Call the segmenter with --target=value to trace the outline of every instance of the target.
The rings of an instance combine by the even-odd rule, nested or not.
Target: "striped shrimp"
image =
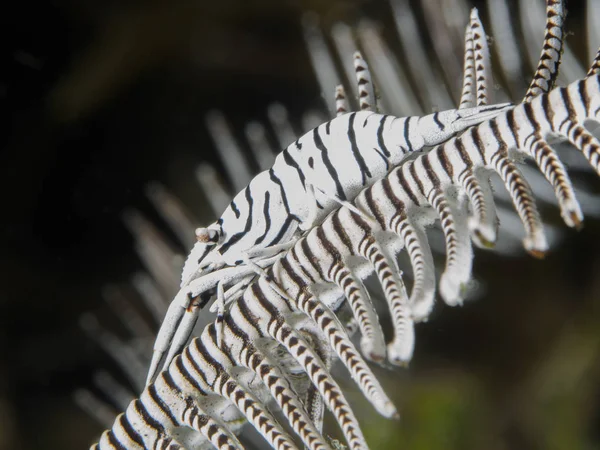
[[[447,271],[468,278],[472,260],[468,222],[471,226],[471,238],[478,240],[474,228],[488,229],[493,208],[481,191],[489,187],[488,175],[495,171],[505,183],[526,230],[525,247],[536,256],[547,250],[537,211],[527,184],[511,157],[514,151],[532,157],[555,191],[566,225],[576,227],[583,219],[566,172],[546,139],[557,137],[566,138],[582,153],[600,176],[600,144],[583,126],[588,121],[600,122],[600,79],[596,61],[587,78],[537,96],[396,168],[385,177],[359,193],[351,205],[340,206],[298,241],[244,290],[239,292],[224,317],[222,342],[218,336],[219,322],[210,323],[171,363],[116,420],[112,430],[105,432],[95,450],[126,448],[183,448],[185,435],[176,430],[183,425],[197,431],[219,449],[243,448],[223,420],[233,420],[241,415],[251,423],[275,450],[297,448],[292,438],[264,406],[268,400],[277,402],[291,426],[309,450],[330,448],[321,433],[322,402],[330,408],[352,450],[369,448],[354,414],[337,382],[329,374],[330,353],[337,355],[368,400],[386,418],[398,417],[395,409],[332,310],[337,310],[345,298],[351,307],[374,308],[360,281],[375,271],[391,310],[395,335],[388,347],[388,359],[395,365],[409,360],[414,343],[413,320],[427,315],[431,305],[418,304],[414,298],[421,274],[433,270],[426,264],[428,247],[423,228],[439,218],[447,241]],[[405,247],[412,261],[415,278],[410,299],[406,293],[394,256]],[[289,372],[300,368],[313,385],[304,399],[295,393]],[[273,344],[284,349],[295,365],[283,366],[272,359]],[[454,305],[443,291],[449,288],[442,282],[440,288],[446,301]],[[358,320],[368,320],[369,313],[361,313]],[[471,215],[466,212],[467,204],[471,205]]]
[[[421,117],[396,117],[371,112],[375,99],[366,63],[357,51],[355,56],[361,111],[348,113],[344,92],[337,88],[338,117],[320,125],[293,142],[277,156],[271,168],[258,174],[233,200],[218,220],[207,227],[197,230],[197,240],[184,265],[180,290],[168,311],[157,338],[148,380],[153,379],[167,350],[165,366],[188,340],[200,310],[218,289],[218,284],[237,280],[241,286],[256,275],[257,269],[271,264],[305,232],[321,222],[328,213],[341,204],[349,205],[358,192],[384,176],[408,155],[440,143],[476,124],[488,119],[509,108],[511,104],[483,105],[439,112]]]
[[[400,163],[408,153],[421,151],[424,147],[440,144],[458,132],[493,116],[507,108],[507,104],[489,106],[441,112],[422,117],[397,118],[368,111],[354,112],[340,116],[315,128],[294,142],[277,157],[272,168],[257,175],[242,192],[238,193],[219,220],[205,229],[198,230],[200,242],[196,243],[183,269],[182,284],[186,285],[205,267],[215,268],[242,264],[248,258],[260,258],[278,252],[282,245],[287,245],[298,232],[310,229],[335,207],[354,198],[358,192],[386,174],[393,167]]]

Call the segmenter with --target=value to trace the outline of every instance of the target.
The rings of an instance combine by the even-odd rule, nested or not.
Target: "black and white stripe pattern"
[[[263,264],[293,244],[300,234],[317,224],[340,203],[352,201],[360,190],[380,179],[392,168],[400,164],[407,154],[441,143],[454,134],[502,111],[506,105],[488,105],[489,57],[485,33],[476,10],[473,10],[467,31],[462,106],[478,105],[473,109],[450,110],[421,117],[398,118],[367,111],[375,106],[375,97],[367,64],[358,52],[354,56],[360,104],[363,111],[341,115],[317,127],[288,146],[276,159],[272,168],[259,174],[233,200],[217,222],[197,234],[202,237],[192,250],[184,266],[181,289],[162,326],[156,341],[155,352],[149,372],[148,381],[154,378],[166,353],[165,367],[189,338],[198,310],[191,298],[209,294],[216,288],[216,280],[209,275],[225,265],[237,267],[236,278],[241,282],[251,278],[255,272],[248,260]],[[547,33],[544,48],[552,44],[553,48],[562,46],[562,19],[562,3],[548,2]],[[470,257],[470,249],[464,246],[451,246],[446,273],[461,273],[460,280],[466,277],[470,269],[459,262]],[[502,166],[497,168],[513,196],[523,183],[511,166],[502,161],[496,161]],[[547,66],[555,53],[542,53],[541,63],[532,85],[544,77],[555,77],[559,61]],[[451,207],[438,192],[431,192],[428,200],[444,217],[453,215]],[[525,199],[517,209],[521,216],[527,215],[529,231],[541,225]],[[444,219],[441,226],[449,239],[464,233],[467,227]],[[448,285],[446,292],[464,289],[461,282],[454,287],[446,276],[441,285]],[[336,91],[340,111],[345,109],[343,92]],[[483,238],[490,230],[477,226],[476,234]],[[537,87],[535,93],[543,92],[550,86],[546,83]],[[215,239],[205,239],[211,232]],[[207,284],[207,277],[215,281]]]
[[[277,401],[292,427],[308,448],[328,448],[312,411],[320,409],[297,394],[289,375],[301,369],[335,416],[351,449],[368,448],[355,417],[337,382],[329,375],[329,357],[318,351],[319,343],[337,355],[375,408],[387,418],[398,414],[333,312],[340,304],[340,292],[356,299],[348,298],[358,323],[372,334],[363,334],[363,344],[381,332],[377,324],[364,325],[375,316],[372,303],[359,282],[374,271],[383,287],[394,324],[394,339],[387,345],[387,359],[395,365],[409,361],[414,343],[413,322],[428,317],[433,301],[420,295],[435,288],[418,274],[427,273],[430,256],[423,228],[439,218],[446,236],[447,264],[439,290],[446,303],[459,303],[462,284],[468,282],[472,260],[469,231],[477,244],[484,234],[488,245],[493,244],[496,229],[486,229],[493,206],[486,203],[489,173],[498,172],[512,196],[527,233],[524,244],[533,255],[547,251],[538,213],[526,181],[510,155],[516,151],[535,158],[537,150],[540,167],[554,187],[568,225],[575,226],[582,221],[574,195],[568,203],[561,199],[569,179],[561,172],[560,177],[548,156],[554,152],[545,139],[559,135],[572,141],[600,175],[600,143],[582,127],[586,120],[600,121],[600,74],[539,96],[477,126],[397,168],[357,196],[352,208],[342,205],[298,242],[246,289],[225,314],[223,342],[218,344],[216,325],[211,323],[157,378],[102,437],[97,449],[146,448],[179,448],[185,444],[185,434],[174,432],[177,426],[192,427],[218,448],[241,448],[223,421],[233,421],[240,415],[246,418],[275,449],[297,448],[294,441],[262,405],[269,399]],[[409,298],[393,256],[405,246],[409,251],[416,280]],[[273,344],[284,349],[296,365],[284,365],[273,357]],[[470,216],[465,201],[474,203]]]
[[[481,106],[488,104],[489,100],[489,83],[491,75],[490,58],[487,42],[487,36],[483,28],[477,8],[473,8],[471,12],[469,24],[467,25],[465,33],[465,48],[463,76],[463,89],[459,108],[466,108],[474,105]]]
[[[337,205],[332,196],[342,201],[351,200],[362,189],[386,174],[390,168],[400,163],[408,152],[420,151],[425,145],[436,145],[470,126],[492,117],[509,105],[503,104],[472,109],[443,111],[422,117],[398,118],[366,111],[345,114],[315,128],[291,144],[278,155],[272,168],[256,176],[245,189],[236,195],[219,220],[208,228],[217,232],[219,237],[218,243],[199,242],[188,258],[182,278],[184,285],[196,276],[198,269],[213,264],[234,264],[250,249],[255,251],[285,242],[298,228],[309,229]],[[215,247],[204,257],[206,245]]]
[[[190,298],[213,291],[219,279],[210,275],[224,266],[235,267],[235,276],[238,281],[254,276],[254,269],[247,264],[248,259],[263,265],[292,245],[304,231],[310,229],[341,203],[351,201],[362,189],[383,177],[392,168],[398,165],[407,155],[444,141],[456,133],[499,113],[507,108],[505,104],[439,112],[421,117],[399,118],[367,111],[354,112],[340,116],[315,128],[291,144],[278,155],[272,168],[259,174],[232,201],[219,220],[207,228],[198,231],[199,241],[192,250],[183,269],[181,290],[161,327],[148,379],[153,379],[165,352],[169,349],[165,367],[188,338],[198,309],[192,306]],[[216,244],[210,236],[219,236]]]
[[[264,278],[245,292],[244,296],[228,312],[225,322],[225,341],[220,347],[216,341],[216,326],[212,323],[171,364],[168,371],[161,373],[155,382],[146,388],[139,399],[132,402],[125,414],[118,417],[112,430],[105,432],[96,448],[180,448],[184,442],[176,442],[172,431],[178,426],[188,426],[201,433],[219,449],[242,448],[214,412],[224,408],[223,402],[214,396],[230,401],[249,422],[253,424],[274,449],[293,449],[298,448],[272,415],[263,406],[266,401],[257,398],[267,396],[276,401],[294,430],[309,449],[330,449],[329,445],[313,424],[320,419],[311,416],[304,406],[308,403],[299,397],[278,362],[271,363],[272,356],[257,347],[268,347],[268,342],[275,342],[284,347],[304,371],[333,413],[353,449],[367,448],[356,418],[340,388],[330,375],[328,367],[306,336],[317,336],[316,325],[326,330],[335,342],[335,351],[340,353],[356,375],[366,393],[376,401],[380,412],[389,417],[395,416],[396,412],[367,367],[353,348],[345,333],[327,308],[301,298],[295,305],[276,294]],[[314,320],[313,324],[292,324],[291,317],[305,309]]]
[[[547,17],[544,40],[540,59],[532,80],[523,101],[527,102],[541,93],[548,92],[554,85],[557,75],[563,49],[563,27],[566,14],[563,0],[546,0],[546,11]]]
[[[472,237],[475,242],[482,246],[490,246],[494,244],[482,235],[481,230],[484,228],[476,224],[489,223],[492,230],[494,230],[495,224],[495,217],[493,205],[493,200],[487,183],[479,184],[478,179],[480,177],[475,177],[471,171],[465,170],[460,175],[463,179],[458,184],[465,187],[465,193],[473,209],[474,217],[469,218],[469,223],[473,233]],[[414,266],[415,272],[419,269],[433,280],[433,265],[431,264],[431,270],[423,270],[423,267],[427,267],[427,261],[423,262],[427,258],[423,256],[418,234],[422,230],[414,228],[410,231],[410,224],[405,220],[401,221],[402,217],[399,216],[394,219],[401,222],[401,229],[403,233],[403,240],[410,254],[415,253],[415,257],[411,256],[411,260],[415,259],[421,261],[420,263]],[[535,146],[539,147],[536,151],[532,150],[537,161],[540,166],[544,163],[546,170],[550,169],[547,176],[545,171],[544,173],[548,179],[553,178],[552,184],[553,186],[562,179],[564,180],[564,176],[559,176],[558,167],[563,165],[545,141],[536,141]],[[314,395],[315,389],[311,395],[303,395],[301,396],[305,403],[306,410],[316,423],[318,422],[314,417],[318,417],[319,402],[313,400],[320,397]],[[345,270],[346,274],[342,280],[334,282],[338,285],[345,284],[348,278],[353,277],[356,282],[362,284],[360,277],[356,277],[343,264],[337,266],[336,270],[341,271]],[[231,420],[226,423],[220,422],[225,428],[232,430],[236,430],[239,421]],[[307,339],[313,348],[321,348],[317,353],[319,353],[323,361],[325,361],[325,357],[321,355],[323,346],[319,347],[319,342],[315,340]],[[598,64],[597,57],[589,73],[591,75],[597,72]],[[435,287],[433,282],[424,283],[432,293]],[[163,439],[154,444],[161,448],[162,443],[169,443],[169,439]],[[193,410],[191,409],[189,413],[194,415],[198,414],[199,409]],[[189,448],[203,448],[194,444],[189,444]],[[415,284],[412,289],[412,293],[415,297],[415,290],[418,286]],[[565,197],[566,189],[562,188],[563,192],[559,198]],[[204,414],[199,420],[203,421],[208,420]],[[377,320],[375,315],[375,320],[371,319],[377,325],[373,328],[378,329]],[[347,290],[343,290],[351,303],[350,296],[346,294]],[[376,335],[377,331],[371,331],[371,335]],[[423,232],[421,240],[426,240]],[[418,317],[418,313],[414,312],[414,316]],[[489,191],[489,197],[485,196]],[[379,357],[371,359],[378,360]],[[349,292],[354,292],[353,288]],[[317,413],[313,412],[316,408]],[[369,293],[365,291],[366,296]],[[544,148],[548,147],[549,151]],[[301,388],[298,392],[302,392]],[[212,440],[213,444],[216,440]],[[570,191],[572,194],[572,187]],[[410,232],[406,231],[408,228]]]

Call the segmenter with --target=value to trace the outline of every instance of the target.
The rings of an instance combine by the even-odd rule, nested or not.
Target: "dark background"
[[[318,90],[304,46],[299,21],[301,11],[315,10],[326,25],[340,18],[351,23],[364,13],[385,23],[391,19],[384,3],[375,1],[262,0],[246,1],[72,0],[42,2],[29,0],[5,4],[0,12],[0,218],[0,449],[86,449],[101,429],[71,401],[73,389],[89,384],[94,370],[112,363],[77,327],[81,313],[101,308],[100,288],[108,282],[124,282],[140,264],[131,248],[132,239],[119,218],[125,207],[136,206],[165,229],[142,192],[147,181],[159,180],[201,213],[203,201],[192,181],[196,164],[204,160],[220,165],[202,121],[208,109],[221,108],[236,126],[252,118],[264,118],[267,104],[276,100],[288,106],[296,117],[306,108],[319,105]],[[431,322],[418,328],[416,359],[407,373],[380,373],[389,389],[403,395],[405,448],[442,448],[418,441],[416,430],[445,433],[448,416],[457,417],[457,411],[443,406],[461,404],[464,422],[448,429],[469,436],[463,448],[592,448],[600,448],[600,304],[598,223],[589,223],[581,233],[568,232],[566,240],[544,262],[478,255],[477,275],[488,283],[486,298],[460,309],[442,308]],[[585,12],[571,4],[573,41],[578,43],[577,26]],[[374,416],[366,426],[383,427],[383,420]],[[394,437],[372,448],[394,444]]]

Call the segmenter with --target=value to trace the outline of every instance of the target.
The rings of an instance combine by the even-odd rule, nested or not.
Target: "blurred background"
[[[72,399],[75,390],[92,387],[95,373],[102,367],[126,384],[117,363],[80,329],[81,315],[93,310],[108,328],[113,321],[116,335],[125,333],[113,314],[107,312],[102,295],[109,282],[126,290],[131,276],[143,266],[134,249],[134,238],[123,223],[123,212],[133,207],[154,225],[179,255],[188,251],[147,197],[148,182],[159,181],[187,207],[194,225],[210,222],[209,200],[196,182],[196,165],[205,160],[228,179],[204,119],[209,109],[223,110],[238,138],[249,120],[268,121],[266,112],[273,101],[287,106],[292,122],[298,123],[306,109],[325,111],[301,25],[303,12],[315,12],[324,31],[340,20],[352,26],[365,17],[379,22],[391,48],[402,55],[403,48],[395,36],[388,1],[364,0],[224,0],[219,2],[142,0],[82,0],[46,1],[25,0],[4,5],[0,14],[0,159],[1,205],[0,244],[0,449],[87,449],[104,428]],[[402,422],[387,422],[365,405],[351,383],[345,383],[373,449],[600,449],[600,222],[591,218],[579,234],[568,229],[544,261],[535,261],[519,252],[511,257],[477,252],[475,270],[481,293],[463,307],[452,309],[439,304],[430,322],[418,326],[415,358],[408,370],[376,372],[402,412]],[[587,6],[571,1],[568,24],[570,49],[584,67],[589,63],[585,29]],[[434,41],[425,34],[425,9],[416,1],[406,3],[415,10],[425,48],[432,52]],[[599,192],[600,184],[591,173],[580,174],[591,194]],[[544,208],[544,217],[563,229],[555,208]],[[483,23],[488,25],[489,2],[472,2],[481,9]],[[523,81],[531,69],[525,64]],[[518,3],[507,1],[511,11]]]

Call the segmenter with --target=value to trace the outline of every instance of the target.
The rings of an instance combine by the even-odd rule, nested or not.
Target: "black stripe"
[[[188,370],[185,366],[183,362],[183,357],[179,357],[175,359],[175,365],[177,369],[181,374],[185,381],[193,386],[194,392],[204,396],[208,394],[204,391],[196,379]]]
[[[397,215],[405,216],[405,206],[403,202],[397,197],[393,191],[391,184],[388,177],[387,177],[382,180],[382,186],[385,194],[394,207]],[[391,224],[391,219],[390,222]]]
[[[434,121],[437,124],[441,131],[444,131],[445,129],[445,128],[444,124],[440,121],[439,120],[438,115],[439,117],[439,113],[436,113],[432,114]]]
[[[506,116],[508,124],[509,124],[509,128],[515,141],[517,146],[519,145],[518,126],[515,120],[514,113],[514,109],[512,109],[507,112]]]
[[[578,92],[582,103],[583,103],[586,113],[589,111],[590,100],[587,91],[587,84],[585,80],[580,80],[577,82],[578,86]]]
[[[339,215],[339,209],[333,213],[331,217],[333,229],[336,233],[341,242],[348,248],[351,254],[354,254],[354,248],[351,240],[346,231],[344,226],[342,226],[341,221]]]
[[[373,197],[373,188],[371,187],[365,191],[365,198],[368,207],[370,211],[374,213],[375,217],[381,228],[385,230],[385,216],[381,212],[378,205],[375,201]]]
[[[300,247],[305,257],[314,269],[319,275],[320,279],[325,279],[325,275],[320,267],[316,261],[319,260],[315,256],[306,239],[305,239],[300,242]]]
[[[313,132],[313,138],[316,146],[321,152],[323,162],[329,173],[336,185],[337,193],[338,197],[342,200],[347,200],[343,189],[338,176],[337,172],[333,166],[328,156],[328,151],[323,142],[320,136],[317,128],[315,128]]]
[[[552,122],[554,117],[554,112],[551,105],[549,101],[549,95],[547,94],[541,96],[541,107],[544,114],[544,117],[548,123],[552,126]]]
[[[559,89],[563,102],[567,109],[569,118],[572,122],[576,122],[576,115],[574,107],[571,100],[570,95],[567,89],[568,88],[559,88]]]
[[[236,336],[244,342],[245,349],[249,344],[250,346],[250,341],[249,337],[237,324],[228,313],[224,318],[224,324],[232,334]]]
[[[189,363],[193,369],[203,381],[207,385],[212,389],[211,385],[208,381],[206,374],[196,362],[195,358],[193,357],[192,352],[190,345],[194,343],[198,339],[194,339],[184,350],[183,355]],[[201,357],[205,357],[202,354]]]
[[[169,372],[170,371],[166,371],[161,374],[163,380],[168,387],[178,395],[176,396],[182,396],[182,393],[180,388],[175,382],[172,376]]]
[[[377,141],[380,149],[382,150],[386,157],[390,157],[391,155],[386,145],[385,144],[383,136],[384,128],[385,123],[389,116],[385,115],[384,115],[380,122],[377,132]]]
[[[150,428],[160,433],[164,433],[164,426],[151,415],[147,409],[145,405],[139,398],[134,401],[134,407],[136,411],[139,415]]]
[[[173,414],[170,408],[163,400],[158,393],[154,384],[153,384],[148,387],[148,393],[150,397],[153,401],[159,408],[168,418],[172,423],[175,426],[179,425],[177,418]]]
[[[201,339],[194,339],[192,343],[196,348],[196,349],[202,356],[205,362],[213,368],[217,373],[217,377],[221,373],[225,372],[223,367],[217,360],[212,357],[207,349]]]
[[[197,263],[200,264],[207,255],[212,251],[215,246],[214,244],[211,245],[207,244],[201,256],[198,258]]]
[[[425,194],[424,187],[422,182],[419,178],[416,172],[415,161],[411,161],[409,167],[409,172],[413,179],[416,183],[419,190],[423,196],[427,196]]]
[[[244,230],[235,234],[226,242],[222,244],[218,250],[221,255],[228,251],[228,249],[242,239],[250,230],[252,226],[253,206],[253,199],[250,190],[250,185],[248,185],[245,190],[245,196],[248,206],[248,215],[245,226]]]
[[[461,136],[454,141],[455,147],[458,151],[458,153],[464,163],[467,167],[472,167],[473,164],[469,154],[468,153],[463,142],[463,137]]]
[[[295,221],[300,222],[298,218],[294,215],[288,215],[288,216],[285,221],[279,232],[273,239],[266,247],[269,247],[279,243],[282,241],[284,235],[287,231],[292,222]]]
[[[367,182],[367,177],[371,179],[372,175],[358,147],[356,139],[356,135],[354,125],[356,113],[352,113],[349,118],[347,135],[350,143],[353,155],[359,167],[361,174],[363,187]]]
[[[353,212],[350,212],[351,217],[354,221],[357,226],[364,232],[366,236],[363,239],[363,240],[370,237],[372,238],[372,229],[368,223],[358,214]]]
[[[234,213],[237,219],[238,218],[239,218],[241,213],[240,212],[234,200],[230,204],[230,206]]]
[[[524,110],[527,117],[530,122],[531,122],[532,126],[536,132],[540,130],[540,125],[538,121],[535,116],[531,102],[528,102],[523,104]]]
[[[281,267],[287,274],[291,282],[293,282],[297,287],[301,291],[305,285],[301,278],[293,268],[287,259],[283,258],[281,261]]]
[[[265,297],[264,292],[260,288],[257,283],[253,283],[250,289],[254,297],[260,304],[269,314],[272,318],[276,318],[281,317],[281,314],[277,308]]]
[[[481,108],[480,111],[486,111],[484,112],[493,111],[500,111],[508,107],[514,106],[513,104],[507,105],[509,106],[497,104],[499,105],[493,104],[495,105],[487,105]]]
[[[297,172],[300,180],[304,189],[306,189],[305,182],[305,178],[304,174],[302,170],[298,164],[289,152],[288,148],[284,149],[282,153],[283,155],[284,160],[286,164],[294,168]]]
[[[291,250],[289,254],[294,260],[297,264],[302,272],[303,276],[309,280],[313,285],[316,281],[305,267],[300,261],[297,254],[296,249],[296,244]],[[287,257],[283,258],[282,259],[283,262],[283,259],[287,260]]]
[[[479,153],[481,158],[484,163],[486,162],[486,158],[485,158],[483,142],[479,134],[479,127],[472,127],[470,131],[471,131],[471,137]],[[493,127],[497,125],[496,124],[494,120],[493,120],[489,122],[491,127],[493,121],[494,123]]]
[[[491,122],[490,120],[490,127],[500,147],[499,151],[506,155],[508,146],[502,137],[501,133],[496,121],[492,120]],[[479,142],[482,142],[478,134],[477,138]]]
[[[271,220],[269,208],[270,206],[270,192],[267,190],[265,193],[264,203],[263,210],[263,215],[265,222],[265,230],[263,234],[255,240],[255,246],[263,242],[270,229],[271,225]]]
[[[373,150],[381,157],[384,162],[386,166],[386,172],[390,170],[390,165],[388,160],[385,155],[376,148],[374,146]]]
[[[127,448],[118,440],[116,436],[112,430],[109,430],[107,434],[109,442],[115,449],[120,450],[127,450]]]
[[[454,169],[447,156],[446,151],[446,142],[439,147],[435,150],[434,150],[441,165],[444,170],[451,179],[453,179],[453,171]]]
[[[126,432],[129,438],[143,448],[144,446],[144,442],[141,436],[132,426],[125,414],[122,414],[119,419],[119,422],[124,431]]]
[[[274,170],[271,168],[269,171],[270,179],[276,184],[280,187],[280,192],[282,201],[287,214],[290,214],[290,211],[286,193],[283,185],[281,181],[275,174]]]
[[[427,173],[427,175],[431,181],[435,188],[439,188],[440,182],[440,181],[437,175],[433,169],[429,160],[429,155],[431,154],[424,155],[421,159],[423,163],[423,167],[424,167]]]
[[[324,232],[323,227],[318,227],[316,231],[316,237],[320,243],[323,249],[329,253],[335,260],[341,260],[341,256],[335,247],[327,237]]]
[[[248,307],[243,296],[236,304],[242,316],[246,321],[250,325],[255,329],[260,336],[263,336],[263,333],[261,329],[258,325],[259,319],[252,313]]]
[[[418,200],[412,190],[410,186],[406,180],[403,175],[403,170],[399,170],[396,172],[397,178],[401,186],[404,191],[409,197],[415,206],[420,206],[420,204]]]

